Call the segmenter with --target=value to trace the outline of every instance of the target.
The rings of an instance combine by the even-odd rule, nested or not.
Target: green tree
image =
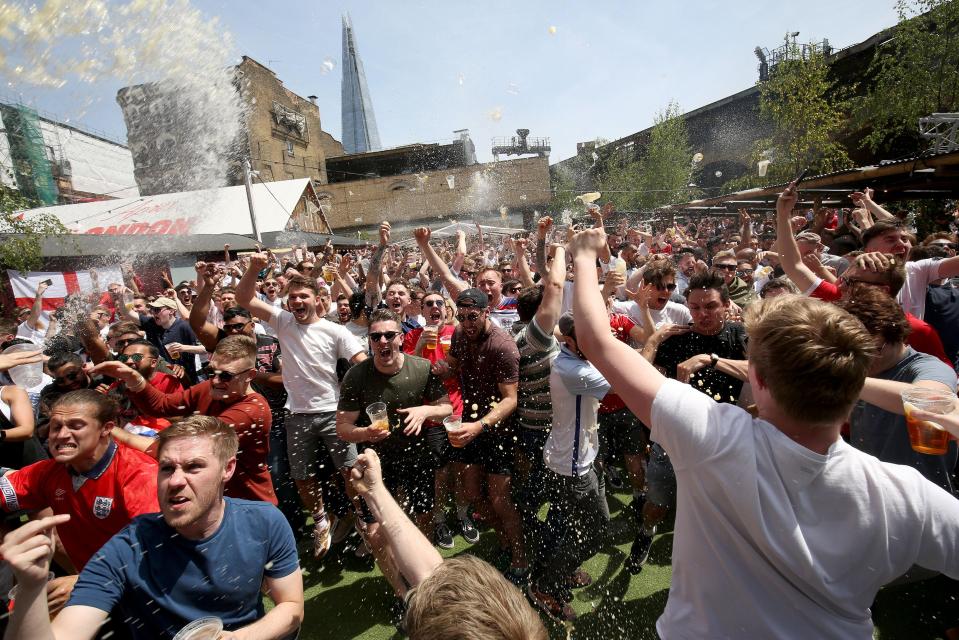
[[[687,201],[695,197],[695,189],[689,186],[692,181],[692,153],[685,121],[680,106],[675,102],[671,102],[656,115],[649,142],[642,157],[637,161],[628,153],[609,159],[606,171],[600,183],[601,189],[608,200],[613,201],[619,210],[649,210],[668,204]]]
[[[25,197],[18,191],[0,182],[0,259],[0,267],[25,272],[38,269],[42,263],[42,242],[45,238],[69,233],[57,217],[49,214],[35,215],[27,219],[14,213],[37,205],[36,203]]]
[[[750,168],[746,175],[727,183],[727,189],[738,189],[787,182],[807,168],[811,174],[825,173],[849,167],[852,163],[845,148],[838,140],[846,125],[847,95],[851,88],[837,85],[829,77],[829,66],[820,49],[814,46],[802,47],[787,39],[785,56],[770,71],[769,79],[760,83],[760,112],[773,126],[773,136],[755,142],[749,161]],[[757,165],[762,160],[770,160],[765,178],[757,175]]]
[[[874,152],[888,148],[895,140],[905,138],[912,143],[918,142],[918,119],[931,114],[959,110],[959,3],[952,0],[896,0],[899,22],[891,40],[877,48],[867,74],[874,79],[864,97],[857,101],[855,113],[857,124],[869,131],[864,141]]]
[[[586,185],[591,182],[591,172],[595,169],[596,161],[593,156],[596,151],[589,153],[582,153],[560,165],[554,165],[550,170],[552,197],[547,208],[550,212],[558,213],[566,209],[573,210],[583,206],[575,200],[576,196],[583,192]],[[596,149],[608,144],[608,140],[601,138],[596,138],[594,144]]]

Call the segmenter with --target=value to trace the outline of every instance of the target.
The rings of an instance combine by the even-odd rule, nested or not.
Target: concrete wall
[[[240,92],[247,106],[247,131],[253,168],[258,171],[265,182],[308,177],[321,184],[326,182],[325,156],[324,142],[334,148],[332,137],[322,131],[318,106],[287,89],[271,70],[250,58],[245,57],[238,67]],[[303,118],[305,125],[301,131],[277,121],[285,112]],[[293,151],[292,156],[287,149],[291,143]]]
[[[327,216],[332,227],[338,234],[373,228],[383,220],[389,220],[399,230],[424,224],[429,226],[455,219],[462,221],[476,220],[491,224],[515,224],[522,222],[529,226],[535,209],[542,210],[550,198],[548,159],[537,157],[474,165],[420,174],[409,174],[322,185],[317,185],[317,195],[321,203],[331,205]],[[453,176],[454,187],[450,189],[446,176]],[[507,218],[502,218],[500,207],[507,207]]]

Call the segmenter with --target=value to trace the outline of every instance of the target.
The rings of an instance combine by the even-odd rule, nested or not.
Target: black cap
[[[457,296],[456,301],[457,306],[461,306],[465,304],[468,306],[474,306],[482,308],[488,307],[489,303],[488,297],[481,289],[475,288],[471,288],[462,292]]]

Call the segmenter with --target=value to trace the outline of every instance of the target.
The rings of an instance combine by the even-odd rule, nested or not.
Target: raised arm
[[[216,279],[215,265],[197,261],[195,265],[198,287],[198,295],[189,314],[189,323],[199,341],[207,351],[211,352],[215,350],[218,340],[218,328],[207,320]]]
[[[535,253],[535,264],[537,273],[544,279],[548,270],[547,268],[546,241],[548,233],[553,224],[552,217],[546,216],[539,219],[537,226],[537,233]]]
[[[850,196],[854,204],[863,206],[874,216],[876,220],[886,219],[893,220],[895,216],[873,201],[874,190],[870,188],[866,188],[863,192],[855,192]]]
[[[464,282],[456,278],[445,263],[436,252],[430,244],[431,230],[427,227],[419,227],[414,230],[414,237],[420,250],[424,257],[429,263],[434,273],[438,275],[442,280],[444,285],[451,296],[455,299],[458,294],[467,289],[468,285]]]
[[[25,390],[19,387],[11,386],[2,386],[0,390],[0,399],[9,405],[11,412],[10,421],[14,427],[4,430],[3,440],[9,442],[20,442],[33,437],[35,426],[35,417],[31,402]]]
[[[605,304],[597,280],[595,262],[606,243],[606,232],[600,227],[579,232],[573,237],[570,249],[574,257],[575,276],[573,306],[578,346],[624,400],[632,412],[645,424],[651,424],[650,416],[653,400],[666,379],[653,366],[627,345],[616,339],[609,330],[609,322]]]
[[[752,229],[751,218],[747,210],[744,208],[738,210],[741,227],[740,232],[740,241],[735,250],[738,251],[743,249],[747,249],[751,247],[752,233]]]
[[[261,320],[268,321],[272,318],[274,308],[261,300],[255,295],[256,282],[259,272],[268,265],[269,259],[265,253],[256,253],[251,256],[248,265],[236,289],[235,295],[237,303],[248,310],[255,316]]]
[[[791,221],[791,213],[798,199],[798,195],[795,184],[791,183],[778,198],[776,215],[777,221],[777,242],[781,264],[786,274],[801,291],[806,291],[816,282],[817,277],[804,263],[794,236]]]
[[[381,529],[388,542],[398,569],[409,585],[414,587],[430,576],[443,560],[432,544],[408,518],[384,485],[379,458],[373,449],[367,449],[358,456],[351,472],[351,480],[356,493],[363,497],[375,520],[381,525]]]
[[[381,223],[379,230],[379,243],[372,256],[370,262],[370,266],[366,281],[366,304],[371,307],[376,307],[382,299],[381,288],[381,284],[384,258],[391,235],[391,230],[389,222],[385,221]]]
[[[44,328],[40,323],[40,318],[42,311],[42,304],[43,294],[50,285],[45,280],[38,284],[37,289],[31,309],[26,321],[27,326],[35,331],[39,331]]]
[[[566,273],[565,246],[557,244],[553,247],[555,252],[551,267],[543,282],[543,291],[541,303],[534,316],[537,326],[547,335],[552,334],[562,310],[564,288]]]
[[[514,241],[514,246],[516,258],[516,264],[518,273],[518,277],[523,287],[529,287],[535,285],[527,258],[527,252],[528,240],[524,238],[519,238]]]

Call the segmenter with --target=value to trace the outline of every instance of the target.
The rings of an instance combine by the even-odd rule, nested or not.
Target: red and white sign
[[[87,271],[55,272],[29,272],[25,275],[18,271],[12,270],[7,271],[18,308],[32,306],[39,283],[47,279],[52,280],[52,284],[44,293],[42,308],[46,311],[51,311],[63,305],[65,298],[73,294],[89,295],[97,291],[106,292],[110,284],[123,282],[120,264],[97,268],[95,272]]]

